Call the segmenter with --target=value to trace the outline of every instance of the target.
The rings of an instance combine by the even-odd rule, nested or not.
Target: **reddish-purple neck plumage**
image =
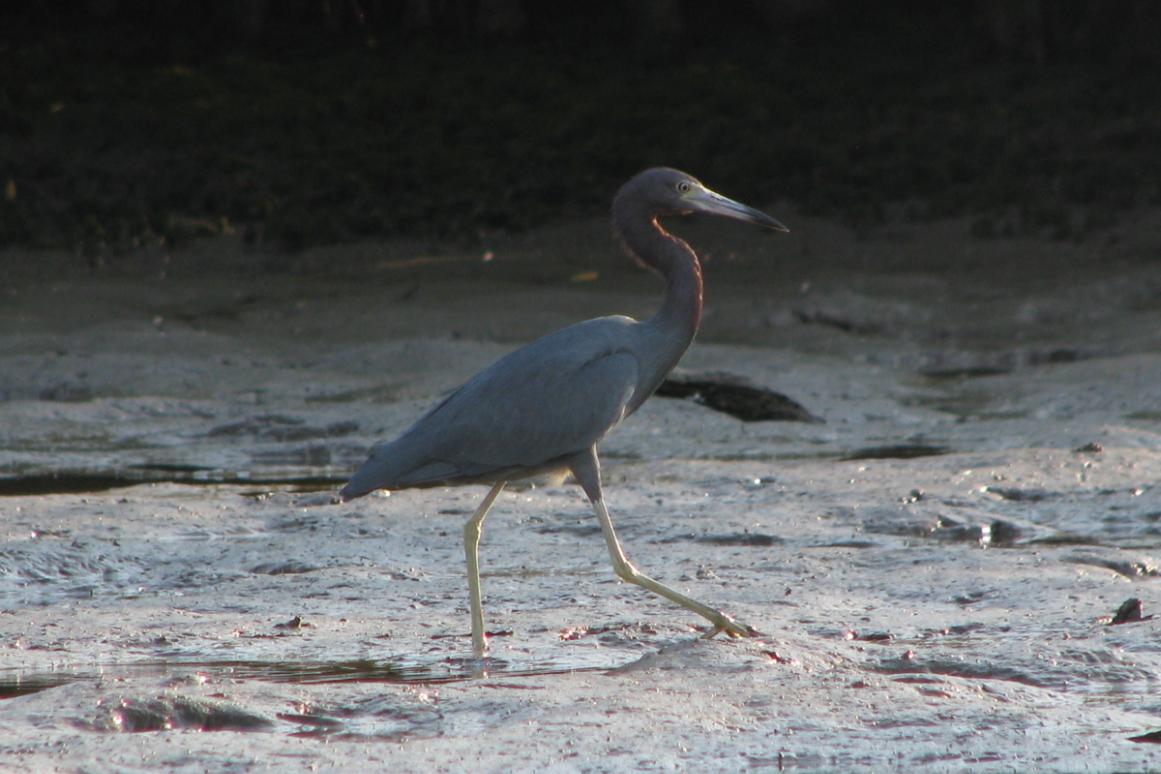
[[[629,197],[618,196],[614,202],[613,215],[614,224],[628,250],[636,260],[660,274],[666,282],[666,291],[662,307],[649,322],[672,331],[675,337],[687,336],[690,341],[699,326],[703,305],[703,283],[700,263],[693,249],[683,240],[665,231],[658,221],[659,214],[644,207],[632,205]]]
[[[681,239],[665,231],[658,222],[659,212],[630,195],[617,197],[614,203],[613,220],[616,228],[633,257],[662,276],[666,284],[665,295],[661,306],[651,318],[639,324],[636,351],[640,370],[638,388],[629,410],[635,410],[660,384],[680,359],[693,340],[701,321],[703,283],[699,261],[691,247]]]

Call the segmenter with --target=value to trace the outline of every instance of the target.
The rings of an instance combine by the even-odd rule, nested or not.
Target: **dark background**
[[[276,249],[391,236],[445,236],[470,242],[571,217],[600,214],[620,182],[644,166],[677,165],[742,200],[762,205],[779,201],[857,226],[965,215],[975,237],[1023,234],[1075,240],[1109,226],[1127,209],[1161,203],[1161,4],[1147,0],[971,0],[873,3],[841,0],[591,2],[566,4],[494,0],[315,0],[218,2],[189,0],[7,1],[0,12],[0,246],[61,246],[102,261],[147,246],[229,231]]]

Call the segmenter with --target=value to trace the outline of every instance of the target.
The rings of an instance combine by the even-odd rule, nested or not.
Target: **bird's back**
[[[591,447],[624,418],[639,386],[640,361],[636,351],[638,323],[627,317],[603,317],[579,323],[543,337],[499,359],[428,412],[396,440],[376,445],[365,463],[340,493],[345,500],[376,490],[519,478],[556,468],[561,460]]]

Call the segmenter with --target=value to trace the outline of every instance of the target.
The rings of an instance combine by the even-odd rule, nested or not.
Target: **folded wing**
[[[512,353],[485,369],[421,418],[398,439],[374,447],[368,460],[340,493],[346,500],[374,490],[516,478],[552,467],[554,462],[591,447],[623,419],[638,386],[638,359],[626,346],[625,327],[636,324],[627,318],[612,317],[588,321],[560,330]]]

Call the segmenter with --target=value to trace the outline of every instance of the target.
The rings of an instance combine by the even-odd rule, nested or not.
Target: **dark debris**
[[[1122,603],[1109,623],[1109,625],[1119,625],[1144,621],[1154,619],[1153,615],[1143,616],[1143,605],[1141,599],[1137,598],[1129,598]]]
[[[694,375],[673,374],[663,382],[656,392],[659,397],[689,399],[699,404],[747,422],[762,421],[792,421],[823,424],[823,420],[789,397],[769,389],[748,384],[743,377],[718,372]]]

